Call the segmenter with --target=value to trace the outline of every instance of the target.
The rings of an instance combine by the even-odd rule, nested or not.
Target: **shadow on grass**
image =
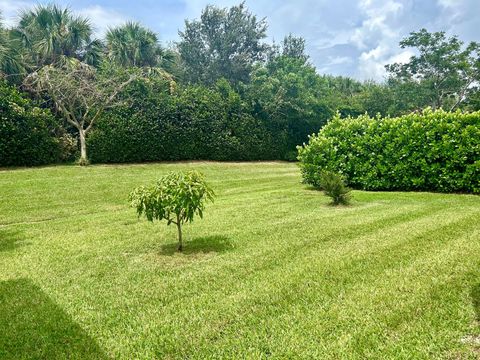
[[[0,359],[71,359],[75,358],[96,359],[108,359],[94,340],[87,335],[83,329],[79,326],[38,287],[28,279],[19,279],[0,282]]]
[[[19,231],[15,231],[3,229],[0,229],[0,252],[9,251],[11,251],[17,248],[26,244],[25,240],[22,235]]]
[[[473,287],[471,294],[474,308],[474,309],[476,313],[476,319],[479,323],[480,321],[480,283]]]
[[[227,251],[234,248],[231,242],[227,237],[220,235],[212,235],[214,236],[199,237],[189,241],[185,241],[183,245],[183,249],[182,253],[186,255],[193,254],[214,252],[219,253]],[[160,252],[163,255],[173,255],[179,252],[177,251],[178,243],[170,243],[162,246]]]

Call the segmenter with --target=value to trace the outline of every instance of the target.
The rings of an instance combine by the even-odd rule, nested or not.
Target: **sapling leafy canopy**
[[[131,204],[136,210],[139,217],[143,215],[150,221],[159,220],[167,220],[167,225],[176,224],[178,231],[178,250],[182,251],[183,247],[182,234],[182,224],[192,221],[197,214],[202,219],[206,202],[214,200],[214,193],[205,180],[204,175],[196,171],[188,171],[186,172],[171,172],[161,178],[152,186],[147,187],[143,186],[137,188],[131,192],[129,197]]]

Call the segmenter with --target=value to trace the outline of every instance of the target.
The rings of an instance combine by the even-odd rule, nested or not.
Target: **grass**
[[[480,200],[479,196],[420,193],[353,192],[354,204],[348,207],[329,207],[327,197],[300,184],[299,172],[295,164],[277,163],[220,164],[216,163],[172,164],[76,167],[66,166],[0,171],[0,359],[40,358],[130,359],[175,358],[317,358],[474,359],[480,357]],[[128,208],[127,195],[136,186],[150,183],[169,170],[194,168],[204,172],[217,194],[217,201],[206,209],[205,218],[185,227],[185,253],[175,252],[176,229],[161,223],[153,224],[137,219],[133,209]]]

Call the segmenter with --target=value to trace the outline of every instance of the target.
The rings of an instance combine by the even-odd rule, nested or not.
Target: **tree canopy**
[[[262,41],[266,38],[267,25],[265,19],[259,19],[246,9],[245,2],[240,5],[225,9],[210,5],[203,10],[199,20],[185,21],[185,29],[179,32],[180,38],[178,47],[185,69],[185,78],[188,82],[212,84],[223,77],[233,83],[248,82],[253,67],[256,63],[265,59],[268,45]]]
[[[128,67],[157,66],[160,62],[162,54],[162,49],[158,41],[157,35],[152,31],[144,27],[138,23],[128,22],[126,24],[109,30],[106,35],[107,55],[109,59],[122,66]]]
[[[40,97],[47,96],[51,102],[56,112],[78,131],[80,143],[80,164],[88,164],[86,141],[86,136],[98,118],[108,107],[112,106],[118,102],[117,96],[124,88],[139,76],[135,73],[117,72],[116,76],[105,77],[93,67],[78,61],[71,61],[61,66],[48,65],[29,75],[24,82],[25,87]]]
[[[4,28],[1,19],[1,12],[0,14],[0,76],[10,76],[12,79],[25,72],[25,70],[21,55],[22,50],[21,43],[16,39],[12,37],[12,32]]]
[[[168,225],[173,224],[177,225],[178,235],[178,250],[182,252],[183,246],[182,225],[189,222],[192,222],[195,216],[202,218],[205,207],[205,202],[214,200],[214,192],[206,182],[204,175],[196,171],[191,170],[186,172],[171,172],[160,178],[154,186],[146,187],[144,186],[134,189],[130,195],[131,206],[136,209],[138,216],[144,215],[148,221],[161,220],[166,220]]]
[[[89,19],[81,16],[74,15],[69,8],[62,8],[53,4],[47,5],[38,5],[31,10],[27,10],[21,13],[19,23],[12,31],[12,37],[21,42],[26,65],[33,69],[43,66],[59,62],[65,61],[69,58],[75,58],[84,61],[88,64],[93,65],[97,64],[100,60],[101,52],[101,43],[97,40],[92,40],[92,26]]]
[[[467,45],[456,36],[447,37],[445,32],[428,32],[425,28],[411,34],[400,42],[401,48],[412,47],[419,53],[411,57],[409,62],[404,64],[396,63],[385,66],[393,80],[403,85],[408,84],[425,97],[431,107],[436,108],[442,108],[453,111],[462,103],[466,101],[470,95],[478,91],[478,83],[480,79],[480,44],[476,42],[471,42]]]

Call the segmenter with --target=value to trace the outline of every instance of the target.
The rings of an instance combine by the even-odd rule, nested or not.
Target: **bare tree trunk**
[[[81,165],[85,165],[88,163],[87,154],[86,140],[85,136],[85,132],[83,129],[79,129],[80,149],[80,154],[81,152],[80,159],[80,163]]]
[[[177,215],[177,224],[176,222],[178,233],[178,238],[179,242],[178,247],[178,251],[182,252],[183,248],[182,233],[180,219],[179,220],[179,215]]]

